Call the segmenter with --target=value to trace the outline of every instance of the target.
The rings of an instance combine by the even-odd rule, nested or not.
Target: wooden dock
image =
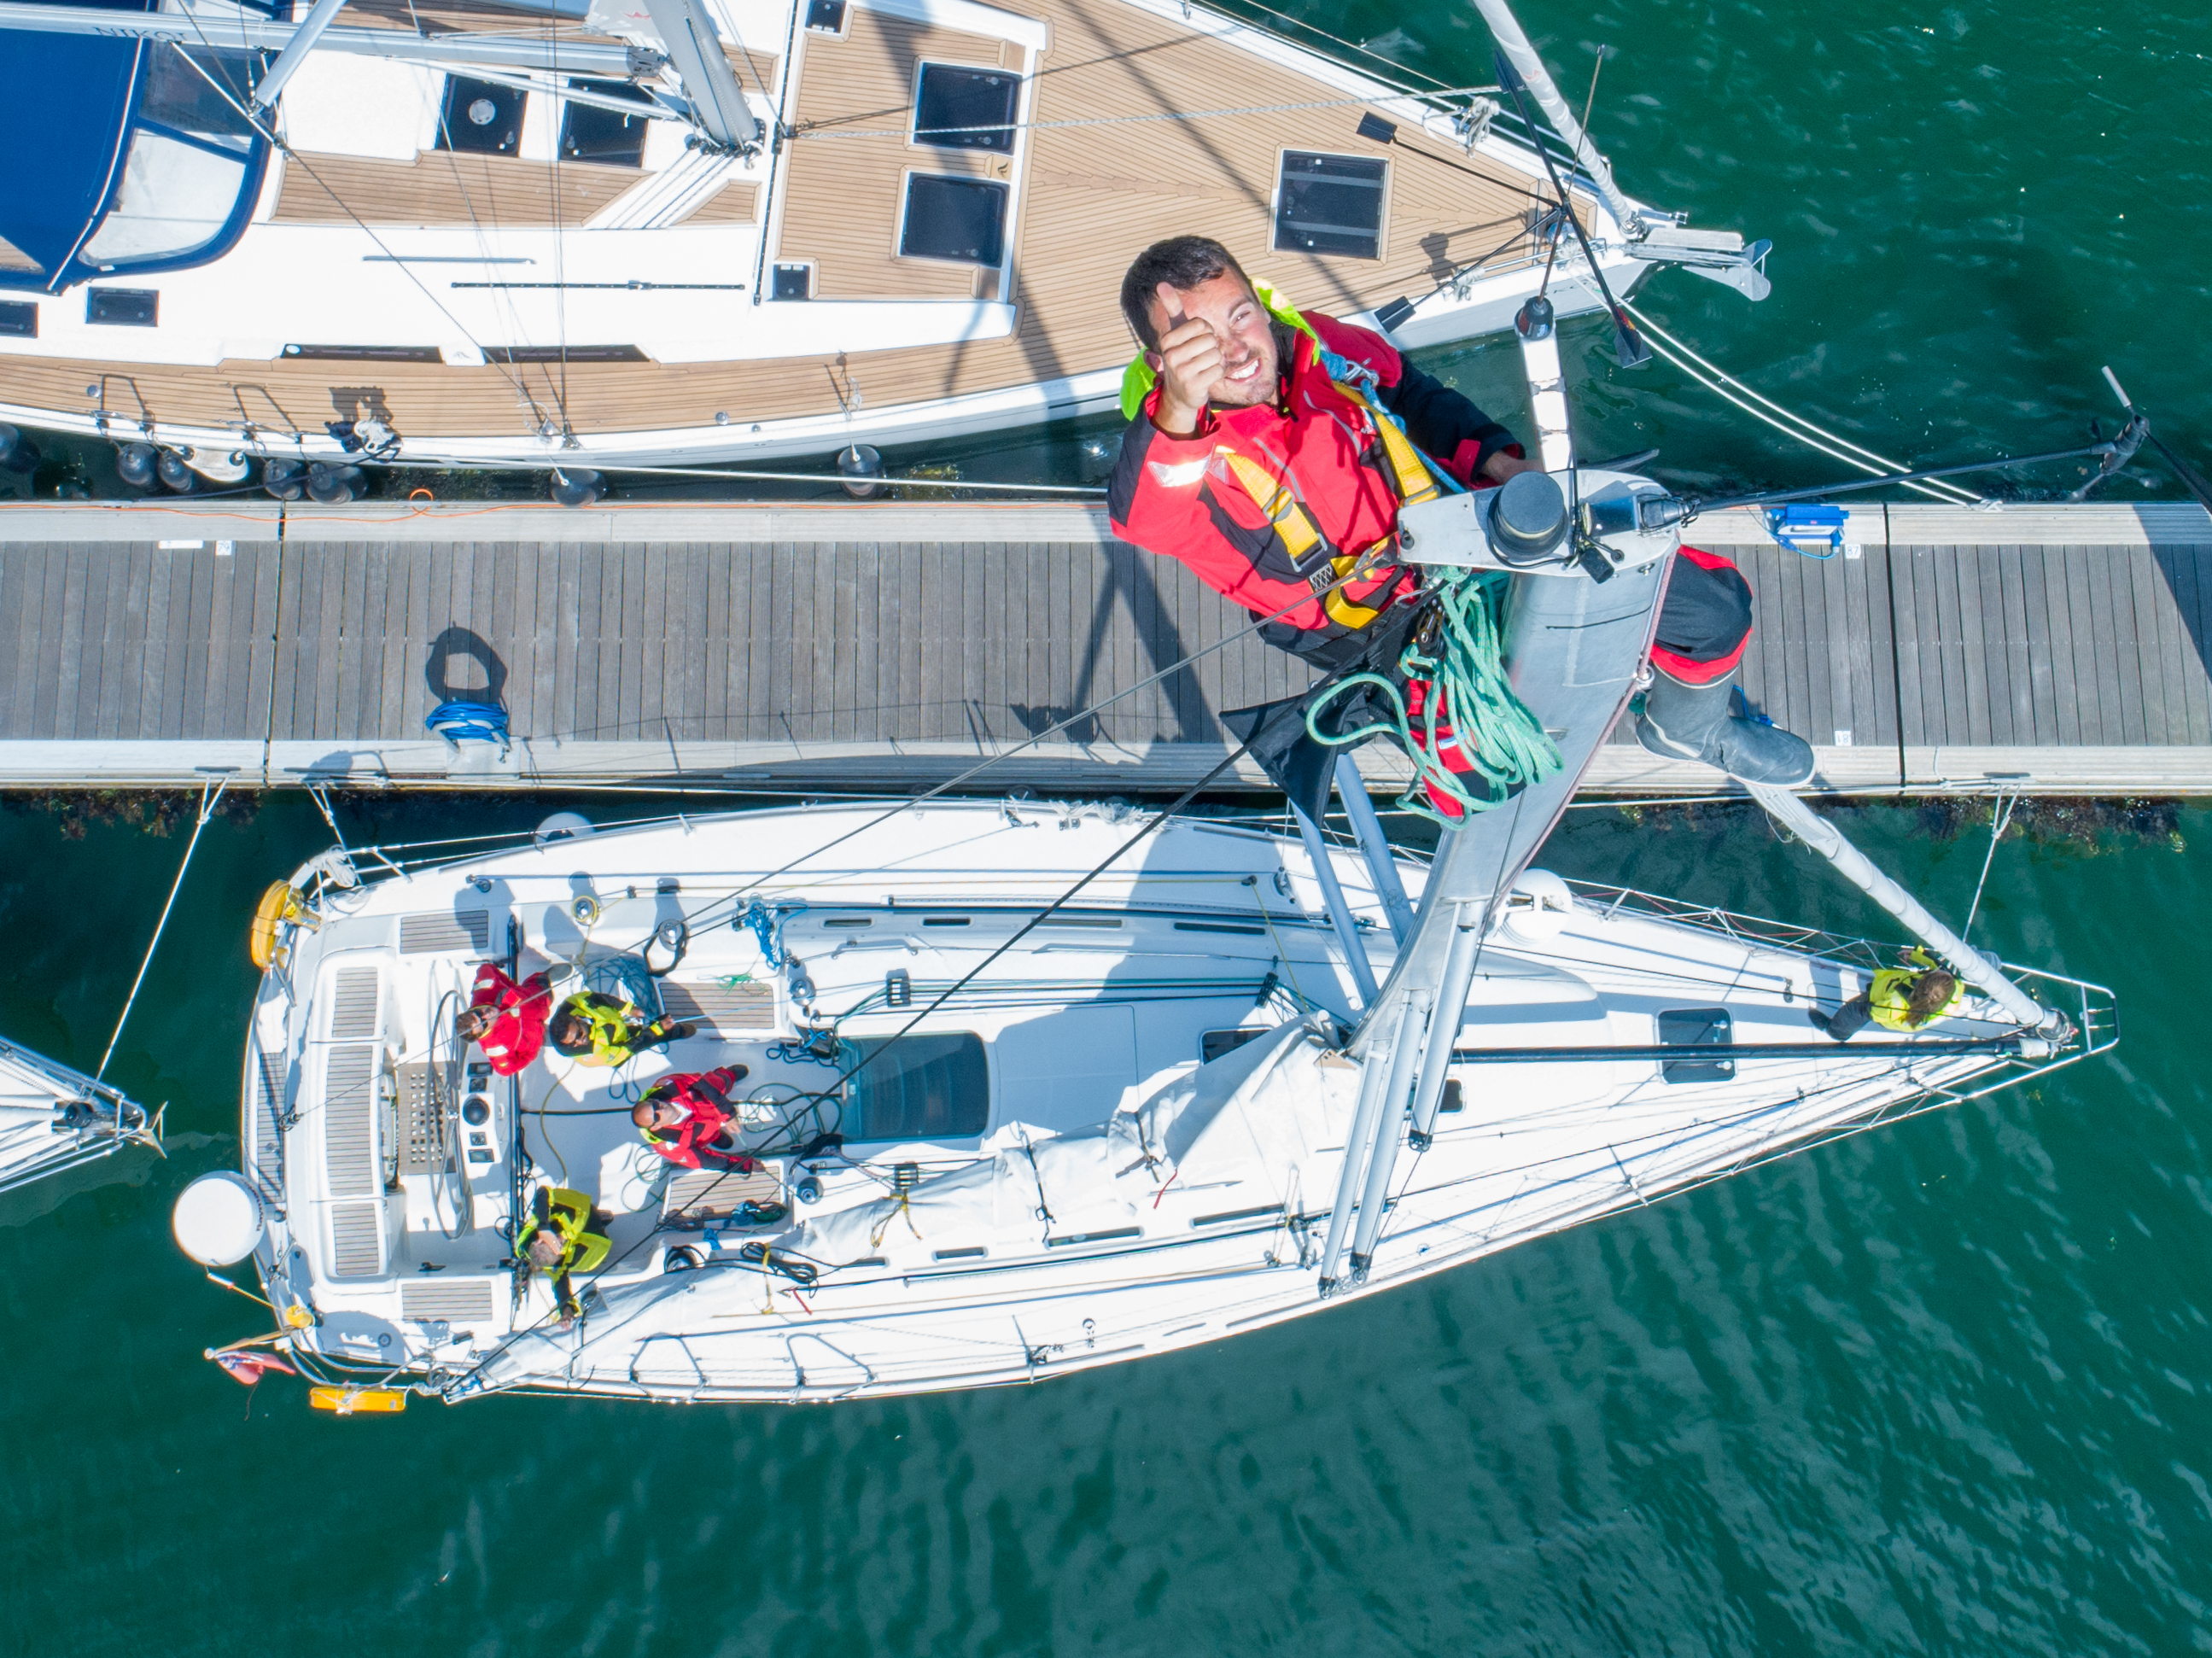
[[[175,786],[226,768],[243,784],[464,788],[908,789],[943,780],[1164,669],[1166,677],[988,772],[988,787],[1125,793],[1183,786],[1225,752],[1220,711],[1290,694],[1310,676],[1251,637],[1221,646],[1245,619],[1176,566],[1116,543],[1093,507],[935,504],[284,507],[178,501],[0,507],[0,787]],[[2195,505],[2095,505],[1978,511],[1906,505],[1854,510],[1847,552],[1820,561],[1779,550],[1747,513],[1698,520],[1690,539],[1736,556],[1755,585],[1759,625],[1744,677],[1752,699],[1819,750],[1821,787],[1851,793],[2212,793],[2212,520]],[[1599,760],[1590,787],[1622,795],[1724,793],[1725,778],[1647,756],[1620,732]],[[507,756],[428,736],[422,718],[445,694],[503,702],[515,740]],[[1379,783],[1403,775],[1387,747],[1361,752]]]

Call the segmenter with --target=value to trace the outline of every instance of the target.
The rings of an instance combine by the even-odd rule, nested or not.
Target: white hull
[[[937,804],[888,816],[857,805],[694,819],[480,855],[335,893],[257,999],[246,1079],[246,1169],[283,1213],[257,1259],[273,1302],[303,1323],[292,1347],[316,1370],[407,1381],[451,1399],[520,1388],[670,1400],[836,1399],[1015,1382],[1194,1345],[1321,1310],[1695,1185],[2027,1067],[1993,1050],[1928,1052],[1877,1030],[1828,1048],[1805,1015],[1850,996],[1877,956],[1865,944],[1609,893],[1579,895],[1534,872],[1486,942],[1455,1048],[1456,1093],[1425,1152],[1402,1154],[1370,1271],[1324,1299],[1316,1273],[1361,1073],[1313,1034],[1352,1009],[1352,979],[1298,841],[1182,818],[1144,840],[920,1028],[964,1059],[782,1128],[792,1096],[839,1073],[770,1045],[841,1012],[842,1038],[888,1037],[1127,840],[1142,820],[1112,808]],[[540,1059],[509,1090],[472,1082],[493,1108],[465,1199],[408,1144],[433,1022],[486,952],[596,960],[681,918],[690,932],[669,1004],[714,1026],[617,1076]],[[743,1090],[770,1102],[748,1133],[756,1145],[842,1126],[846,1148],[769,1162],[788,1218],[743,1230],[663,1215],[666,1170],[635,1138],[623,1106],[657,1074],[748,1064]],[[582,1188],[611,1214],[611,1260],[590,1280],[583,1321],[562,1331],[543,1281],[515,1285],[499,1228],[533,1181]],[[1500,1051],[1650,1048],[1663,1012],[1726,1013],[1733,1076],[1675,1074],[1650,1056],[1495,1063]],[[1395,953],[1365,865],[1348,850],[1333,857],[1378,980]],[[2015,1027],[1977,1001],[1933,1037],[1996,1041]],[[782,911],[781,971],[738,916],[756,899]],[[1206,1033],[1268,1033],[1200,1067]],[[2091,989],[2051,980],[2092,1029]],[[1417,900],[1426,869],[1401,858],[1401,878]],[[601,907],[586,931],[574,919],[580,896]],[[819,1201],[793,1201],[810,1174]]]

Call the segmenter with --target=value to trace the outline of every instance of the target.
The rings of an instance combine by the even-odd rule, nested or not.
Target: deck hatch
[[[490,929],[489,911],[483,908],[404,915],[400,920],[399,951],[404,955],[467,950],[481,954],[488,950]]]
[[[915,173],[908,175],[903,202],[898,250],[900,256],[995,267],[1002,263],[1005,251],[1005,221],[1010,192],[1006,185],[981,179]]]
[[[1388,172],[1382,160],[1291,150],[1283,153],[1278,183],[1273,242],[1274,249],[1374,259],[1380,258]]]
[[[1200,1052],[1201,1063],[1210,1063],[1270,1033],[1267,1029],[1238,1028],[1203,1032],[1200,1038]]]
[[[1656,1017],[1660,1044],[1670,1047],[1726,1048],[1732,1047],[1732,1017],[1726,1008],[1691,1008],[1660,1011]],[[1662,1060],[1662,1078],[1670,1084],[1731,1079],[1735,1073],[1732,1058],[1702,1058]]]
[[[845,31],[848,12],[848,0],[809,0],[805,14],[805,27],[808,31],[842,36]]]
[[[519,88],[450,76],[441,116],[438,149],[482,154],[512,155],[518,150],[527,94]]]
[[[330,1213],[332,1248],[330,1275],[342,1279],[380,1277],[383,1268],[383,1217],[380,1203],[342,1203],[332,1206]]]
[[[884,1039],[856,1039],[847,1045],[856,1052],[845,1063],[867,1057],[847,1084],[842,1131],[849,1141],[913,1140],[970,1138],[983,1133],[988,1116],[989,1085],[983,1041],[970,1033],[945,1033],[912,1035],[891,1043]]]
[[[561,156],[568,160],[632,167],[641,167],[650,118],[643,114],[629,115],[603,107],[564,100],[560,147]],[[571,79],[568,84],[572,88],[642,106],[651,104],[650,97],[629,82]]]
[[[951,149],[981,150],[1010,155],[1014,148],[1014,126],[1021,77],[1008,71],[925,62],[919,68],[915,106],[913,140],[916,144]]]
[[[0,335],[14,337],[36,338],[38,335],[38,307],[35,303],[21,301],[0,301]]]

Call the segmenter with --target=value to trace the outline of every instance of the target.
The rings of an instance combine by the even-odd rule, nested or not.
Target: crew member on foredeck
[[[633,1109],[632,1117],[647,1143],[668,1161],[695,1170],[702,1167],[748,1173],[760,1167],[757,1160],[743,1152],[735,1144],[736,1110],[728,1092],[748,1074],[748,1066],[737,1065],[701,1073],[674,1073],[655,1082]]]
[[[1869,1022],[1892,1031],[1910,1035],[1954,1011],[1964,1000],[1964,987],[1923,948],[1916,946],[1906,957],[1906,966],[1881,968],[1875,972],[1867,987],[1829,1016],[1814,1008],[1808,1011],[1810,1022],[1838,1042],[1847,1042]]]
[[[471,1005],[455,1016],[455,1031],[462,1042],[479,1044],[494,1073],[510,1076],[529,1066],[543,1048],[553,991],[545,973],[532,974],[517,983],[494,962],[481,963],[473,983]]]
[[[644,1051],[693,1035],[694,1027],[664,1018],[655,1019],[629,1000],[592,990],[572,994],[561,1004],[548,1024],[548,1038],[554,1049],[585,1066],[617,1067]]]
[[[1182,562],[1207,585],[1266,623],[1261,636],[1333,673],[1360,661],[1381,619],[1419,597],[1419,572],[1396,558],[1395,521],[1401,500],[1429,483],[1413,445],[1464,487],[1491,488],[1535,466],[1508,431],[1459,392],[1412,366],[1377,333],[1293,307],[1254,284],[1221,243],[1186,235],[1154,244],[1136,258],[1121,283],[1121,308],[1142,348],[1123,400],[1132,416],[1109,493],[1114,531],[1134,544]],[[1751,633],[1750,586],[1727,559],[1686,547],[1671,575],[1652,657],[1655,677],[1637,726],[1644,747],[1668,757],[1700,760],[1749,780],[1790,784],[1811,775],[1812,750],[1792,734],[1730,714],[1729,689]],[[1407,712],[1418,739],[1429,689],[1417,678],[1407,683]],[[1440,721],[1436,733],[1439,755],[1458,772],[1472,768]]]

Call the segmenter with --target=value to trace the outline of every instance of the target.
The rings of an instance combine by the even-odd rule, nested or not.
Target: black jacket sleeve
[[[1497,450],[1519,447],[1509,430],[1489,416],[1462,393],[1407,362],[1403,364],[1401,379],[1395,386],[1379,387],[1378,396],[1384,407],[1401,419],[1413,441],[1431,457],[1471,478]],[[1462,448],[1471,442],[1476,446],[1464,456]]]

